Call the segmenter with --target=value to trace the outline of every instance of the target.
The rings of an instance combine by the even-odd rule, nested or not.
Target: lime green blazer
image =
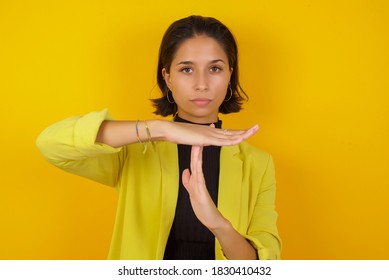
[[[178,165],[178,156],[177,145],[169,142],[155,142],[149,145],[146,153],[142,154],[143,144],[133,144],[120,148],[113,148],[105,144],[95,143],[96,136],[102,121],[110,119],[107,109],[100,112],[93,112],[81,117],[72,117],[59,122],[45,129],[37,139],[37,146],[46,159],[56,166],[64,170],[116,188],[119,194],[117,213],[109,255],[109,259],[162,259],[172,223],[174,218],[180,177]],[[240,145],[221,147],[218,208],[222,215],[230,221],[236,230],[256,248],[260,259],[280,259],[281,242],[276,226],[277,214],[275,210],[275,183],[274,166],[271,156],[243,141]],[[225,259],[220,243],[215,239],[215,259]]]

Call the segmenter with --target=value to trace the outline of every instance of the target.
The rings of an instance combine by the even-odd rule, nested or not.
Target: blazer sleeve
[[[95,142],[101,123],[105,120],[111,119],[107,110],[106,108],[102,111],[89,113],[83,116],[71,117],[58,122],[45,129],[38,137],[36,141],[36,145],[44,157],[51,163],[61,169],[80,176],[85,177],[106,185],[115,186],[117,181],[126,156],[126,147],[114,148],[104,144]]]
[[[276,185],[274,165],[272,157],[269,155],[267,166],[262,178],[253,213],[248,229],[246,238],[248,239],[257,251],[259,259],[263,260],[270,259],[280,259],[281,246],[282,246],[281,240],[278,234],[276,223],[278,215],[275,209],[275,203]]]

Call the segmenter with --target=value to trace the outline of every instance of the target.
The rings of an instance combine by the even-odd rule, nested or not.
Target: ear
[[[167,71],[166,68],[162,68],[162,75],[168,87],[170,88],[171,81],[170,80],[170,75]]]
[[[233,72],[233,68],[230,68],[230,79],[231,77]]]

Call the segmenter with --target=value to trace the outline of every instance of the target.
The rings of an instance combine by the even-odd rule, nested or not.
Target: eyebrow
[[[195,63],[191,61],[182,61],[176,64],[177,65],[192,65]],[[224,60],[220,59],[216,59],[211,61],[210,60],[210,64],[221,62],[225,64]]]

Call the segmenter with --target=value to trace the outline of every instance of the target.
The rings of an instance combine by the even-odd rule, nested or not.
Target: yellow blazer
[[[48,161],[64,170],[116,188],[119,195],[117,213],[109,255],[109,259],[162,259],[172,223],[174,218],[180,177],[178,165],[178,156],[177,145],[169,142],[155,142],[148,146],[147,152],[143,154],[143,144],[133,144],[120,148],[113,148],[107,145],[95,143],[96,136],[102,121],[109,118],[108,110],[93,112],[81,117],[72,117],[59,122],[45,129],[37,138],[37,146]],[[275,210],[275,181],[273,161],[270,155],[242,141],[242,143],[234,146],[222,147],[220,157],[220,166],[218,208],[222,215],[230,221],[236,230],[249,240],[256,249],[260,259],[276,259],[280,258],[281,243],[276,226],[277,214]],[[215,239],[215,251],[216,259],[225,259],[220,243]]]

